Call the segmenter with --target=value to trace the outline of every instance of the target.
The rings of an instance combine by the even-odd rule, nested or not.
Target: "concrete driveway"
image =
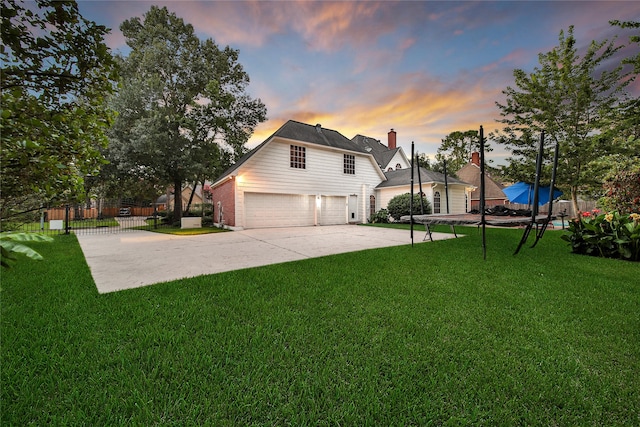
[[[77,236],[99,292],[104,293],[138,287],[183,278],[336,254],[376,248],[411,244],[409,231],[385,228],[348,225],[258,229],[189,236],[178,236],[142,231],[132,231],[110,234],[82,235]],[[414,243],[421,243],[425,231],[416,231],[414,235]],[[452,238],[451,234],[433,233],[434,240]]]

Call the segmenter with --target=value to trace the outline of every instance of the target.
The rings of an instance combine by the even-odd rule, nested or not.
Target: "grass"
[[[71,228],[85,228],[108,227],[116,227],[120,224],[113,218],[106,218],[102,219],[88,218],[89,219],[77,220],[73,220],[68,223]],[[39,221],[31,222],[21,224],[18,229],[22,231],[33,231],[40,230],[41,225]],[[44,221],[42,225],[44,230],[50,230],[50,225],[49,221]],[[63,225],[64,227],[64,220]]]
[[[640,424],[640,264],[573,255],[558,233],[549,231],[535,249],[524,248],[518,256],[512,255],[522,230],[487,229],[487,258],[484,262],[476,228],[457,228],[468,237],[430,243],[357,252],[176,281],[104,295],[98,294],[74,235],[57,237],[55,243],[34,245],[46,258],[40,262],[25,261],[2,273],[1,425],[202,425],[541,425],[636,425]]]
[[[145,226],[129,227],[132,229],[149,231],[164,234],[188,236],[194,235],[209,234],[229,231],[229,230],[216,227],[212,227],[190,228],[183,229],[179,227],[175,227],[169,226],[164,225],[156,228],[151,224]]]

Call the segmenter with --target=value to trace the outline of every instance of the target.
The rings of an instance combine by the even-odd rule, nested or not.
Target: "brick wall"
[[[221,202],[224,224],[230,226],[235,226],[235,195],[234,191],[235,187],[235,179],[231,179],[212,189],[212,199],[214,207],[214,222],[218,223],[219,219],[218,202]]]

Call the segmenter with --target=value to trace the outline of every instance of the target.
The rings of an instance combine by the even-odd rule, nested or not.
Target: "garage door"
[[[346,198],[337,196],[322,196],[321,201],[320,217],[319,217],[318,221],[320,225],[329,225],[346,224]]]
[[[252,228],[280,227],[297,226],[305,226],[314,225],[315,196],[303,195],[277,194],[261,193],[245,193],[245,228]]]

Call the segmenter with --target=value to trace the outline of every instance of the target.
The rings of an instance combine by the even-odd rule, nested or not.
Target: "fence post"
[[[65,206],[65,234],[70,234],[70,206],[71,205],[67,204]]]
[[[153,204],[154,209],[153,213],[154,223],[154,229],[156,229],[158,228],[157,223],[157,204],[155,201]]]

